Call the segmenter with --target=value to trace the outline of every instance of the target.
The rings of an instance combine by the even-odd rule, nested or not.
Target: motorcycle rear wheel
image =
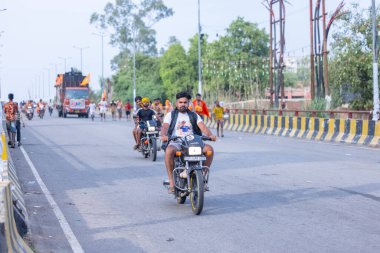
[[[195,170],[191,173],[190,180],[190,186],[191,188],[190,199],[192,210],[195,215],[199,215],[202,211],[203,210],[204,196],[204,182],[202,172],[199,170]]]

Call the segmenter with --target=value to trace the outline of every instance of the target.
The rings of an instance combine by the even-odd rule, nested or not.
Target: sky
[[[84,76],[91,72],[91,87],[95,90],[99,89],[99,79],[102,74],[102,53],[101,38],[93,33],[100,33],[89,21],[91,14],[95,12],[103,13],[103,9],[107,2],[116,2],[113,0],[0,0],[0,72],[1,100],[7,100],[7,93],[14,92],[16,101],[42,98],[46,100],[55,96],[54,85],[56,75],[65,71],[65,60],[61,59],[66,57],[66,72],[72,67],[81,68],[80,50],[74,47],[82,47],[82,69]],[[262,0],[200,0],[201,20],[202,32],[207,33],[210,41],[215,40],[219,36],[225,34],[225,30],[232,21],[239,17],[251,22],[258,23],[260,28],[266,29],[269,33],[269,14],[265,7],[261,4]],[[157,48],[165,48],[170,36],[176,36],[186,49],[189,45],[188,39],[197,33],[198,14],[197,9],[197,0],[163,0],[166,5],[174,10],[174,15],[159,22],[153,27],[157,32]],[[289,56],[296,56],[306,55],[310,52],[309,43],[309,0],[287,0],[292,4],[286,6],[286,51]],[[110,77],[113,73],[110,66],[111,59],[118,53],[118,49],[109,45],[109,39],[106,35],[104,39],[104,77]],[[329,15],[333,12],[341,0],[326,0],[326,10]],[[372,0],[359,0],[360,6],[364,8],[370,7]],[[376,4],[380,5],[380,0],[376,0]]]

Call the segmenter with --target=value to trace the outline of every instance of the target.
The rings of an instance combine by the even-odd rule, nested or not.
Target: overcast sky
[[[80,69],[80,50],[73,47],[89,47],[83,50],[83,71],[85,75],[91,72],[92,80],[91,86],[95,89],[99,89],[98,81],[102,71],[101,56],[101,38],[92,34],[98,32],[89,22],[90,17],[93,12],[101,13],[108,0],[1,0],[0,9],[8,9],[0,12],[0,68],[1,100],[7,99],[8,92],[13,92],[17,101],[28,99],[29,95],[36,99],[42,97],[46,99],[54,97],[54,82],[56,74],[64,72],[64,60],[59,57],[66,58],[66,70],[73,66]],[[203,32],[209,34],[211,40],[224,33],[225,28],[235,19],[240,16],[251,22],[259,23],[259,26],[268,30],[269,25],[268,12],[262,4],[262,0],[201,0],[201,21]],[[176,36],[187,49],[188,39],[197,33],[197,0],[164,0],[165,4],[174,10],[174,15],[155,25],[157,35],[158,49],[165,46],[170,36]],[[290,55],[307,55],[309,51],[309,19],[308,0],[289,0],[293,5],[287,5],[286,34],[286,48]],[[104,37],[104,77],[111,77],[110,61],[114,55],[118,53],[117,49],[110,46],[107,37]],[[327,12],[331,14],[341,0],[326,0]],[[369,7],[372,0],[360,0],[361,7]],[[379,5],[380,0],[375,0]]]

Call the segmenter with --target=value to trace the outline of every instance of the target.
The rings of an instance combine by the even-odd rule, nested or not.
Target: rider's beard
[[[179,109],[180,112],[186,112],[187,108],[186,106],[181,106]]]

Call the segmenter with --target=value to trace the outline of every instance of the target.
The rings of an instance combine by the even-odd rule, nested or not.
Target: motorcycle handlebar
[[[171,136],[168,140],[168,142],[178,139],[182,138],[184,137],[174,136],[172,138]],[[201,136],[202,140],[205,141],[211,141],[212,139],[210,137],[206,136]]]

